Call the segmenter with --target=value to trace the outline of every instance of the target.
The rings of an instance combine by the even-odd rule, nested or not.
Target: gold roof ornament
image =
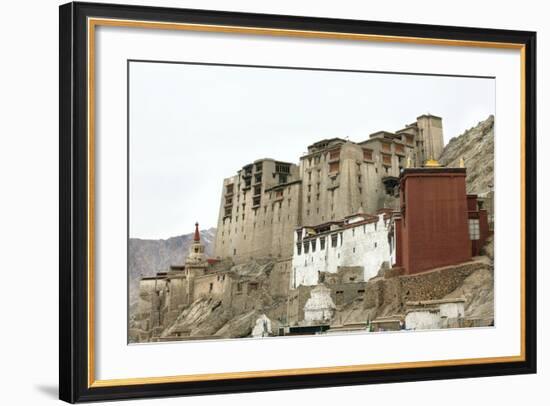
[[[465,162],[463,157],[462,156],[459,162],[459,167],[461,168],[465,168]]]
[[[441,167],[440,163],[436,160],[432,158],[429,159],[424,162],[424,167]]]
[[[412,159],[409,157],[411,156],[407,157],[406,168],[411,168],[412,166]]]

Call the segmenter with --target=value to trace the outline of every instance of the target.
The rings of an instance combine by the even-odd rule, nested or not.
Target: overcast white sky
[[[430,113],[442,117],[445,143],[495,112],[495,79],[344,72],[132,62],[130,66],[130,174],[130,236],[138,238],[166,238],[191,232],[196,220],[203,228],[216,227],[223,178],[233,175],[242,166],[257,159],[267,157],[297,163],[309,144],[324,138],[341,137],[356,141],[367,139],[370,133],[380,130],[395,131],[412,122],[421,114]]]

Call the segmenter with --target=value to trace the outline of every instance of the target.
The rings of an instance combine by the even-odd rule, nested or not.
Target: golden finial
[[[412,161],[410,157],[410,156],[407,157],[406,168],[411,168],[412,166]]]
[[[429,158],[424,164],[425,167],[439,167],[441,166],[438,161],[432,158]]]
[[[461,168],[465,168],[465,162],[463,157],[462,156],[459,162],[459,167]]]

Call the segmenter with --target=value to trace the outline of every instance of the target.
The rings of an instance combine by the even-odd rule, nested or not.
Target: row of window
[[[306,241],[297,243],[297,254],[301,256],[302,249],[302,245],[305,254],[309,253],[310,247],[311,244],[311,251],[314,252],[316,251],[317,243],[317,239],[312,239],[314,240]],[[338,247],[338,232],[330,235],[331,247]],[[320,250],[324,250],[326,245],[326,237],[319,237],[320,246]],[[343,233],[339,233],[340,237],[340,246],[343,242]]]
[[[301,235],[301,231],[298,231],[297,234],[298,241],[297,246],[297,254],[301,256],[302,249],[302,245],[305,254],[309,253],[310,244],[311,246],[311,251],[315,253],[316,247],[316,239],[311,240],[307,241],[301,242],[302,237]],[[331,241],[331,247],[338,247],[338,234],[340,235],[340,246],[343,242],[343,234],[341,231],[340,233],[335,233],[330,235]],[[320,249],[323,250],[325,249],[325,236],[319,238],[320,242]],[[352,228],[352,236],[355,236],[357,227]],[[365,223],[362,228],[364,234],[367,232]],[[377,223],[374,223],[374,231],[378,230],[377,229]],[[377,248],[377,243],[374,243],[374,248]],[[355,252],[355,247],[352,251]]]
[[[382,151],[385,152],[390,153],[389,155],[382,153],[382,160],[384,164],[391,164],[391,144],[387,143],[382,143]],[[373,150],[368,148],[363,148],[363,159],[369,161],[373,161]],[[328,161],[336,160],[340,158],[340,148],[328,152],[329,154]],[[319,164],[321,159],[321,155],[316,155],[316,156],[308,158],[308,166],[312,167],[312,158],[314,166],[315,165]],[[339,171],[339,162],[329,162],[329,171],[330,173]],[[404,154],[405,152],[404,146],[401,144],[393,144],[395,145],[394,149],[396,154]]]

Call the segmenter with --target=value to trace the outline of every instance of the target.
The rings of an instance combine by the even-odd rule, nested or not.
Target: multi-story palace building
[[[393,195],[393,189],[397,187],[401,170],[406,167],[421,166],[427,159],[438,159],[443,149],[442,118],[431,115],[422,115],[414,122],[395,132],[380,131],[370,135],[368,139],[361,142],[354,142],[338,138],[321,140],[309,146],[306,154],[300,157],[299,165],[268,159],[261,159],[244,166],[234,176],[224,179],[220,207],[214,255],[221,258],[231,257],[236,263],[259,257],[292,258],[294,245],[294,230],[299,227],[316,226],[343,219],[359,212],[374,213],[383,208],[398,208],[398,201]]]

